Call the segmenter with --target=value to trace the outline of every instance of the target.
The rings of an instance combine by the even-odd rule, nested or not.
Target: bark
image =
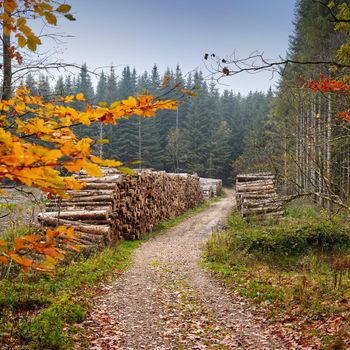
[[[39,214],[38,218],[39,222],[47,224],[52,226],[61,225],[69,227],[72,227],[78,231],[81,232],[93,234],[103,235],[108,234],[110,230],[110,226],[108,225],[89,225],[81,223],[82,222],[68,220],[64,219],[60,219],[56,217],[50,217]]]
[[[104,210],[98,210],[92,211],[82,210],[80,211],[60,211],[59,216],[61,218],[73,219],[80,220],[78,219],[99,220],[97,219],[107,220],[108,218],[108,212]],[[42,213],[41,216],[44,217],[58,217],[58,212],[51,212],[47,213]]]
[[[12,80],[12,63],[9,50],[11,46],[10,37],[11,36],[6,35],[3,32],[3,75],[2,96],[2,100],[8,100],[11,98]]]

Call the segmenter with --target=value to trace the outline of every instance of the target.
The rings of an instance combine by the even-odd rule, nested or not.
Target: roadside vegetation
[[[340,215],[330,218],[321,210],[309,204],[299,204],[287,208],[285,217],[279,222],[245,222],[236,212],[229,218],[227,230],[214,234],[207,242],[204,248],[204,263],[215,275],[223,279],[228,286],[239,292],[242,297],[247,298],[261,306],[276,329],[280,326],[289,328],[301,345],[309,344],[322,349],[348,349],[350,345],[349,325],[350,321],[350,224]]]
[[[82,324],[90,308],[93,297],[99,290],[101,283],[125,271],[131,262],[134,250],[141,245],[142,240],[137,241],[123,241],[115,247],[107,248],[101,251],[96,250],[88,252],[84,250],[67,260],[53,274],[41,273],[34,271],[24,274],[17,265],[7,266],[2,270],[0,281],[0,348],[5,350],[18,347],[22,349],[72,349],[76,340],[79,344],[84,337]],[[173,219],[164,221],[155,228],[145,239],[149,239],[178,224],[188,218],[204,210],[224,196],[223,194]],[[11,226],[4,233],[2,238],[11,241],[16,237],[28,234],[28,227]]]

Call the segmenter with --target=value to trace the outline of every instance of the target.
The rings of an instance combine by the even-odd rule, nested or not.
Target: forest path
[[[190,349],[284,349],[286,348],[265,332],[263,316],[251,311],[251,307],[234,293],[228,291],[216,281],[198,264],[201,258],[201,246],[216,228],[223,223],[232,209],[233,201],[233,192],[229,191],[227,196],[203,211],[162,234],[145,242],[136,251],[132,265],[126,273],[104,287],[104,292],[94,300],[94,307],[87,323],[93,338],[88,349],[145,349],[149,350]]]

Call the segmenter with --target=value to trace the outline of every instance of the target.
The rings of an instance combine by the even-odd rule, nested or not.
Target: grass
[[[56,274],[51,276],[36,274],[19,274],[14,280],[4,279],[0,281],[0,307],[2,318],[0,322],[0,344],[2,349],[10,348],[14,344],[21,344],[24,349],[68,349],[73,346],[69,339],[75,332],[74,324],[83,320],[90,306],[90,301],[100,282],[104,280],[109,276],[124,270],[130,264],[133,251],[140,245],[139,241],[132,242],[124,241],[115,249],[108,248],[100,252],[96,252],[87,259],[83,258],[57,270]],[[66,325],[71,325],[67,334],[65,330]]]
[[[81,341],[83,331],[80,324],[85,318],[91,306],[91,301],[102,282],[127,269],[132,260],[133,252],[141,245],[142,241],[122,241],[116,248],[107,248],[102,251],[96,251],[87,257],[81,254],[68,265],[58,269],[54,275],[47,275],[36,273],[25,274],[20,273],[14,277],[3,278],[0,282],[0,348],[5,350],[17,347],[21,349],[73,349],[75,341]],[[180,223],[190,217],[206,209],[214,202],[223,197],[223,196],[206,202],[194,209],[190,210],[176,218],[162,222],[145,239],[151,238]],[[22,226],[19,230],[12,228],[3,236],[10,241],[15,237],[28,233]]]
[[[214,273],[243,296],[265,308],[267,316],[272,321],[277,321],[302,333],[302,340],[323,349],[345,349],[350,346],[350,316],[349,312],[350,302],[350,227],[340,219],[328,220],[319,209],[308,205],[288,208],[286,217],[282,222],[248,223],[244,221],[236,214],[231,216],[228,223],[229,228],[225,231],[214,235],[208,240],[204,249],[204,264]]]

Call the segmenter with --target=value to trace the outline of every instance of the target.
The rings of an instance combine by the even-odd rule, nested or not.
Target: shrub
[[[310,253],[319,254],[332,254],[341,251],[347,251],[350,247],[350,228],[346,226],[340,226],[329,221],[298,225],[285,223],[268,226],[245,223],[238,215],[233,215],[229,221],[229,229],[224,232],[213,235],[208,241],[205,247],[205,253],[207,260],[220,262],[229,261],[233,261],[237,262],[237,256],[242,257],[253,257],[267,261],[272,260],[277,261],[289,257],[300,257]]]

